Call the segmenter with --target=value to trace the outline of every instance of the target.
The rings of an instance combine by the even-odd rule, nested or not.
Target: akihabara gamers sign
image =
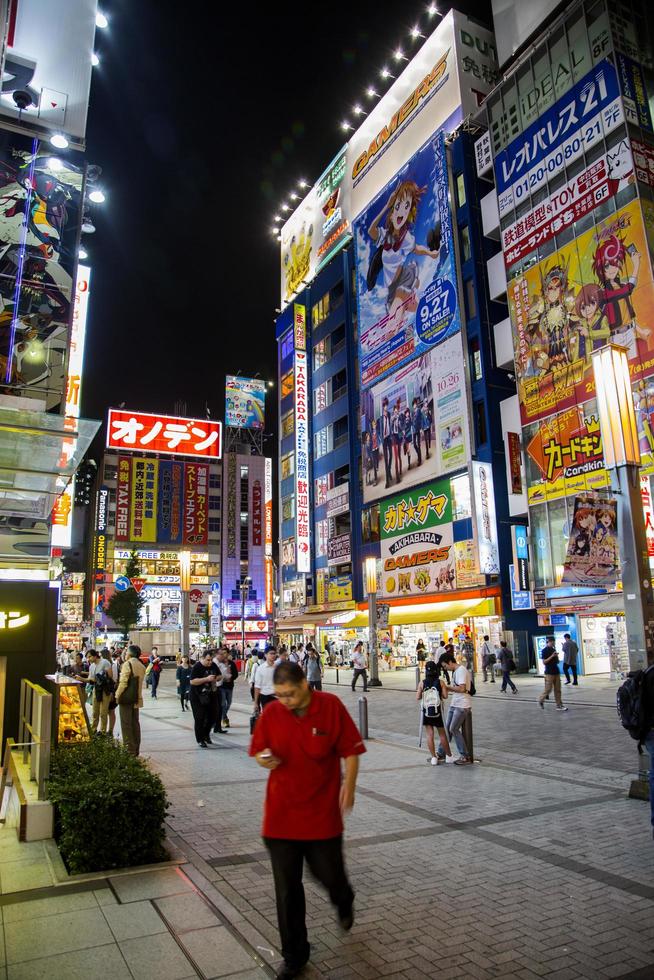
[[[222,457],[222,422],[213,420],[165,416],[112,408],[108,412],[107,435],[107,448],[164,454],[217,460]]]

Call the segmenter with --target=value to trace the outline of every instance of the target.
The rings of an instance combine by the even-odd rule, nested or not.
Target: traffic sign
[[[125,576],[119,576],[115,581],[114,585],[116,590],[120,592],[128,590],[132,586],[129,578]]]
[[[221,590],[220,582],[213,582],[211,585],[211,590],[212,594],[219,594]]]
[[[146,583],[146,578],[135,577],[130,579],[131,584],[134,588],[137,593],[141,593],[140,592]]]

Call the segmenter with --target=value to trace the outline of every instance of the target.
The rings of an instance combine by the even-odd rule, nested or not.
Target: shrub
[[[82,873],[152,863],[166,859],[164,821],[169,804],[160,778],[110,737],[96,736],[90,742],[58,748],[52,756],[49,797],[56,807],[55,835],[63,858],[71,873]]]

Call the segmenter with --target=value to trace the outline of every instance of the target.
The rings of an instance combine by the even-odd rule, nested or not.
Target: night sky
[[[186,401],[189,414],[223,416],[225,372],[276,378],[275,308],[279,306],[279,251],[270,231],[277,208],[302,176],[312,183],[345,140],[338,123],[358,100],[366,105],[365,88],[371,83],[384,92],[378,70],[386,63],[392,68],[392,52],[400,43],[407,54],[415,47],[408,32],[416,22],[428,34],[425,3],[334,2],[313,6],[314,23],[305,4],[218,6],[201,0],[107,0],[99,5],[110,19],[110,28],[95,35],[101,63],[94,71],[87,135],[87,159],[102,166],[107,203],[94,209],[95,234],[83,238],[94,274],[85,360],[83,415],[104,420],[107,406],[123,403],[134,409],[172,412],[176,400]],[[458,8],[489,24],[491,4],[458,2]],[[266,428],[277,426],[271,411]]]

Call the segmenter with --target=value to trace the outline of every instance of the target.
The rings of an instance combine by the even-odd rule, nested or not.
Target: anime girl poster
[[[562,581],[570,584],[592,586],[603,586],[614,585],[619,579],[619,552],[617,520],[617,507],[615,498],[603,497],[597,494],[588,494],[575,497],[573,517]]]
[[[511,280],[508,289],[518,390],[523,425],[583,403],[593,397],[595,390],[591,357],[592,351],[610,342],[627,347],[633,377],[640,379],[654,375],[654,287],[645,227],[638,201],[633,201],[554,254]]]
[[[460,330],[444,138],[442,133],[422,147],[371,202],[354,223],[361,379],[363,387],[370,385]]]

